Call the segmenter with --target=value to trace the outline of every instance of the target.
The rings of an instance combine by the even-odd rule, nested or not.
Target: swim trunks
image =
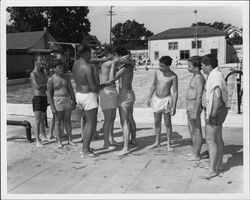
[[[206,123],[207,125],[216,126],[222,126],[222,125],[224,122],[228,113],[228,108],[224,105],[222,106],[218,109],[217,114],[215,117],[208,117],[210,118],[206,119]]]
[[[62,111],[71,109],[72,101],[70,97],[56,96],[55,95],[53,99],[54,101],[54,105],[56,110],[58,111]]]
[[[191,116],[191,115],[195,108],[196,100],[187,100],[186,107],[187,114],[190,120]],[[198,112],[197,119],[200,119],[200,115],[203,109],[201,104],[199,108],[198,107]]]
[[[112,109],[116,109],[117,107],[117,100],[118,94],[116,90],[116,89],[104,89],[100,91],[100,106],[102,110]]]
[[[120,91],[120,93],[118,95],[118,107],[128,108],[129,107],[133,107],[135,100],[135,94],[133,90],[127,90],[125,91]]]
[[[77,92],[76,95],[76,102],[80,107],[82,109],[86,111],[96,108],[98,108],[98,105],[97,94],[92,92],[86,93],[81,93]]]
[[[47,96],[34,96],[32,100],[33,112],[36,111],[46,112],[47,110]]]
[[[173,105],[173,101],[172,96],[169,96],[171,95],[161,98],[160,98],[155,95],[152,97],[151,104],[151,108],[152,108],[154,113],[162,113],[160,112],[166,113],[170,113],[172,109]]]

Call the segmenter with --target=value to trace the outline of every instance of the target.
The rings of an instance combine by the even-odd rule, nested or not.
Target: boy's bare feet
[[[193,155],[188,158],[186,159],[189,161],[200,161],[201,158]]]
[[[68,144],[71,145],[76,146],[78,145],[73,142],[74,141],[69,141]]]
[[[136,139],[131,139],[129,142],[129,144],[135,145],[136,147],[137,143]]]
[[[110,144],[116,146],[120,146],[122,145],[114,140],[112,140]]]
[[[114,150],[116,147],[112,145],[108,146],[105,145],[104,144],[103,149]]]
[[[175,149],[170,146],[172,145],[167,145],[167,149],[170,153],[171,152]]]
[[[40,148],[44,148],[44,145],[39,142],[36,142],[36,147]]]
[[[162,147],[161,146],[159,143],[154,143],[154,144],[149,146],[148,148],[150,149]]]
[[[127,154],[131,151],[125,150],[124,149],[116,154],[119,156],[122,156]]]
[[[204,175],[199,176],[199,178],[204,179],[208,179],[208,180],[212,178],[217,176],[218,175],[217,172],[211,172],[207,171]]]

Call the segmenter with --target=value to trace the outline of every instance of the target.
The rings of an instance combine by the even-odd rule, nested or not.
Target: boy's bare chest
[[[171,83],[172,83],[172,76],[164,76],[163,73],[158,73],[157,75],[157,79],[158,83],[166,84]]]
[[[37,83],[40,84],[45,84],[47,81],[47,76],[45,74],[41,73],[40,75],[40,73],[35,76],[37,76],[36,80],[37,78]]]
[[[55,77],[53,83],[54,87],[57,88],[67,87],[68,82],[67,81],[65,78],[59,77]]]

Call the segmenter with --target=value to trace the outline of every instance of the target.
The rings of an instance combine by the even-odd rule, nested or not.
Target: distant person
[[[98,106],[97,95],[100,89],[104,89],[104,85],[97,85],[94,80],[93,69],[88,63],[91,57],[91,51],[89,45],[85,44],[81,44],[77,49],[77,51],[79,58],[74,64],[72,69],[73,75],[76,85],[76,101],[84,113],[86,117],[86,126],[84,130],[83,136],[83,144],[81,153],[81,157],[95,157],[96,155],[90,147],[90,143],[94,132],[96,127],[97,119],[97,112]]]
[[[73,91],[70,85],[68,76],[64,73],[66,72],[65,67],[66,66],[64,62],[60,60],[56,65],[55,72],[55,74],[49,78],[47,86],[48,88],[48,94],[51,110],[52,112],[55,116],[55,132],[57,139],[59,148],[63,148],[62,141],[62,134],[61,123],[64,122],[68,138],[68,143],[72,145],[74,145],[72,138],[71,117],[71,109],[75,109],[76,105],[75,96]]]
[[[118,47],[115,51],[116,56],[113,60],[113,64],[115,68],[118,68],[118,70],[116,74],[115,73],[115,77],[114,81],[119,79],[119,86],[118,103],[121,125],[122,125],[123,137],[124,142],[123,149],[117,154],[121,156],[130,153],[129,147],[129,143],[133,145],[137,145],[136,138],[136,126],[133,115],[133,108],[135,100],[135,94],[132,87],[132,83],[134,72],[134,62],[127,49],[122,47]],[[131,140],[129,140],[130,138],[130,132],[131,134]]]
[[[156,140],[154,144],[148,147],[151,148],[161,147],[161,129],[162,113],[164,116],[164,120],[166,128],[167,138],[167,147],[168,151],[173,151],[171,144],[172,131],[172,127],[171,116],[174,116],[176,112],[176,108],[178,95],[178,80],[177,76],[170,68],[172,62],[172,58],[168,56],[162,56],[159,61],[159,70],[156,70],[154,74],[153,84],[152,84],[148,98],[147,103],[149,107],[151,106],[153,110],[154,114],[155,128]],[[173,92],[171,95],[171,87]]]
[[[188,126],[191,138],[192,138],[193,149],[193,153],[191,155],[188,159],[190,161],[198,161],[202,158],[200,158],[200,153],[202,145],[202,136],[201,117],[200,117],[203,109],[202,108],[202,97],[204,89],[205,81],[204,77],[201,73],[201,56],[193,56],[188,59],[188,71],[193,74],[193,76],[189,84],[189,86],[186,95],[186,106],[187,116]]]
[[[224,144],[222,136],[222,126],[225,120],[228,113],[228,93],[227,88],[224,77],[222,73],[218,67],[218,60],[213,54],[209,54],[202,57],[201,63],[203,72],[208,75],[206,86],[206,123],[205,127],[206,141],[208,146],[209,158],[210,163],[209,164],[209,170],[203,175],[199,178],[208,179],[217,176],[217,170],[223,170],[223,154]]]
[[[46,137],[45,130],[45,118],[47,107],[47,98],[46,94],[47,86],[47,76],[44,71],[45,67],[46,67],[44,58],[40,55],[36,55],[33,59],[34,69],[31,73],[30,76],[31,84],[34,90],[34,96],[32,100],[33,111],[35,116],[35,124],[34,129],[36,141],[36,146],[39,148],[43,148],[44,146],[41,142],[39,138],[39,135],[41,131],[41,139],[42,141],[46,141],[49,139]]]
[[[100,106],[104,114],[103,134],[104,136],[104,146],[102,146],[106,149],[107,148],[111,150],[113,150],[118,143],[114,140],[113,130],[114,126],[114,121],[116,117],[117,102],[117,98],[118,94],[116,90],[116,86],[115,83],[107,87],[100,91]],[[111,71],[111,67],[113,63],[112,60],[110,60],[105,62],[101,65],[101,69],[100,78],[101,83],[105,83],[106,82],[114,79],[114,66]],[[114,57],[112,48],[107,47],[105,50],[105,55],[110,58]]]

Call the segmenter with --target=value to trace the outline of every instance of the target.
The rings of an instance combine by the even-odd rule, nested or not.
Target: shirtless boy
[[[121,156],[129,153],[129,143],[136,145],[136,125],[133,116],[133,108],[135,100],[135,94],[132,88],[132,82],[133,78],[134,68],[132,57],[128,55],[128,52],[126,48],[118,47],[115,51],[115,53],[117,57],[113,59],[113,64],[114,68],[118,68],[119,69],[115,75],[115,80],[121,79],[119,81],[119,88],[118,103],[121,125],[122,125],[123,137],[124,142],[123,149],[117,154]],[[131,141],[129,141],[130,135],[131,132]],[[110,70],[113,71],[113,69]]]
[[[176,108],[178,95],[178,80],[177,76],[170,68],[172,62],[172,58],[168,56],[162,56],[159,61],[159,68],[161,69],[155,71],[154,76],[153,84],[152,84],[148,98],[148,106],[152,108],[154,113],[155,127],[156,140],[154,144],[148,147],[153,148],[160,147],[161,139],[161,128],[162,114],[163,112],[167,136],[168,140],[167,141],[167,147],[168,151],[173,151],[173,148],[171,146],[171,141],[172,129],[171,116],[174,116],[176,112]],[[171,87],[173,92],[171,95]]]
[[[203,72],[208,75],[206,86],[206,122],[205,129],[206,141],[208,146],[209,158],[209,167],[208,171],[203,174],[200,178],[207,179],[217,176],[217,170],[223,170],[223,154],[224,144],[222,136],[222,126],[225,120],[228,113],[228,92],[224,77],[222,73],[218,67],[218,60],[213,54],[209,54],[202,57],[201,63]]]
[[[55,74],[51,77],[49,78],[47,86],[48,90],[48,98],[49,100],[52,113],[55,115],[55,134],[57,138],[59,148],[63,148],[62,141],[62,134],[61,123],[64,122],[69,144],[74,145],[72,141],[72,131],[70,117],[71,119],[71,109],[75,109],[76,104],[75,97],[73,90],[70,83],[68,82],[70,81],[67,75],[68,74],[64,74],[65,70],[65,63],[61,61],[60,60],[55,69]]]
[[[107,87],[104,88],[104,89],[100,91],[100,106],[104,114],[103,134],[104,136],[104,146],[102,147],[112,150],[116,147],[112,145],[118,145],[118,144],[114,139],[113,131],[114,125],[114,121],[116,116],[117,100],[118,93],[117,92],[115,83]],[[100,80],[102,84],[110,80],[114,79],[114,70],[111,70],[112,62],[113,64],[112,60],[104,62],[101,66]],[[105,50],[105,55],[110,58],[114,57],[113,53],[112,48],[107,47]]]
[[[186,96],[186,104],[187,116],[188,126],[193,145],[193,152],[189,158],[187,159],[190,161],[199,161],[200,159],[200,153],[202,145],[202,135],[201,120],[200,116],[202,111],[202,96],[204,88],[205,83],[205,79],[201,73],[201,58],[203,57],[197,56],[193,56],[188,59],[188,69],[190,73],[193,73],[193,76],[189,84],[189,85]]]
[[[34,90],[34,96],[32,100],[33,110],[35,117],[35,124],[34,129],[36,141],[36,146],[40,148],[45,146],[41,143],[39,136],[40,130],[41,132],[41,140],[43,141],[47,140],[47,138],[45,134],[45,116],[47,108],[47,98],[46,94],[47,86],[47,76],[44,72],[45,65],[45,61],[43,57],[41,55],[37,55],[33,58],[34,70],[31,72],[30,77],[31,83]]]
[[[77,49],[79,55],[79,59],[75,62],[72,69],[73,75],[76,85],[76,101],[85,114],[86,118],[86,126],[84,130],[83,139],[83,144],[81,153],[81,157],[93,157],[97,155],[90,149],[90,143],[96,126],[97,120],[97,108],[98,110],[97,94],[104,86],[97,85],[94,80],[93,73],[93,69],[89,66],[88,62],[91,56],[91,51],[89,45],[85,44],[81,44]]]

